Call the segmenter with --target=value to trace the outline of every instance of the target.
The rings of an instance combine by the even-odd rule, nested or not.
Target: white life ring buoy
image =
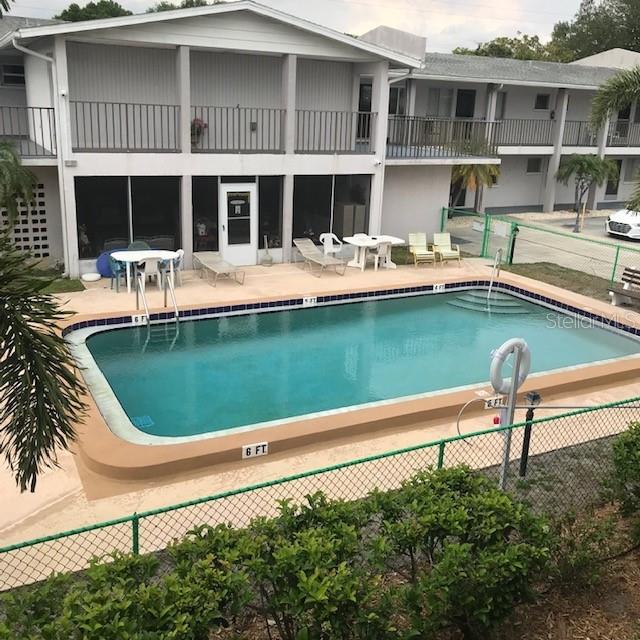
[[[531,356],[529,348],[525,340],[521,338],[511,338],[493,352],[490,370],[490,381],[496,393],[506,395],[511,391],[512,379],[503,379],[502,368],[504,363],[508,356],[515,352],[518,347],[520,349],[521,355],[517,384],[517,388],[520,388],[529,374],[531,362]]]

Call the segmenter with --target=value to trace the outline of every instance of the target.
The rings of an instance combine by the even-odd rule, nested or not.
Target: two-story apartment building
[[[318,237],[329,230],[341,237],[360,232],[386,232],[402,236],[414,230],[436,231],[442,207],[450,203],[452,166],[463,163],[501,163],[503,172],[495,187],[484,193],[487,210],[550,209],[572,201],[571,189],[556,185],[555,171],[563,154],[578,152],[602,153],[621,160],[621,180],[593,195],[599,207],[623,200],[640,153],[640,110],[621,113],[603,132],[591,133],[586,123],[592,94],[616,70],[599,66],[528,62],[425,53],[425,39],[384,27],[355,38],[246,0],[205,7],[84,22],[19,26],[0,37],[0,137],[11,140],[38,178],[36,206],[24,210],[14,232],[17,245],[64,263],[70,275],[94,270],[96,256],[140,238],[157,248],[184,249],[188,266],[194,251],[214,250],[236,264],[256,264],[267,242],[275,259],[290,260],[294,236]],[[457,204],[473,206],[473,194],[463,194]]]

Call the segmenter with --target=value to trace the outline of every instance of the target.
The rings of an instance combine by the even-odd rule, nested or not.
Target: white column
[[[296,143],[296,94],[297,72],[297,56],[288,54],[283,57],[282,72],[282,105],[284,112],[282,137],[283,141],[283,147],[285,154],[294,154]],[[294,176],[290,174],[283,177],[282,219],[282,238],[283,262],[291,261],[292,251],[293,221],[293,194]]]
[[[193,218],[192,195],[192,175],[181,175],[180,203],[181,219],[181,248],[185,251],[184,264],[185,268],[189,269],[192,268],[193,240]]]
[[[610,125],[610,118],[608,117],[597,133],[597,156],[604,159],[606,152],[606,148],[608,140],[608,136]],[[596,208],[597,204],[597,197],[599,188],[595,185],[592,185],[587,196],[587,209],[592,210]]]
[[[294,176],[289,174],[283,176],[283,189],[282,202],[283,212],[282,235],[283,262],[287,262],[291,261],[292,255],[293,223],[293,203],[294,181]]]
[[[282,105],[284,110],[283,129],[283,147],[286,154],[294,154],[296,141],[295,137],[296,131],[296,87],[297,65],[297,56],[288,54],[283,57],[282,72]]]
[[[497,100],[498,90],[497,85],[493,84],[487,84],[486,106],[485,117],[486,121],[491,122],[495,121],[496,110],[497,106]]]
[[[66,263],[66,269],[71,277],[79,277],[79,255],[77,221],[74,184],[73,177],[68,174],[64,164],[72,159],[72,142],[70,121],[69,93],[66,42],[62,36],[55,36],[53,55],[57,85],[54,89],[54,106],[57,112],[58,131],[57,140],[57,151],[63,161],[58,164],[62,223],[63,231],[64,252]]]
[[[556,115],[553,130],[553,153],[549,160],[545,188],[543,207],[543,212],[551,212],[554,210],[557,182],[556,175],[561,161],[563,140],[566,118],[568,102],[568,91],[563,88],[558,91],[555,111]]]
[[[406,115],[411,116],[415,116],[415,108],[417,88],[417,83],[415,79],[408,78],[407,81],[407,98]]]
[[[186,46],[178,46],[177,51],[176,64],[178,96],[178,102],[180,109],[180,148],[183,153],[191,153],[191,95],[190,72],[190,48]]]
[[[376,234],[381,233],[382,219],[382,211],[384,180],[384,163],[386,152],[386,147],[388,120],[389,88],[388,77],[388,62],[381,62],[373,65],[372,99],[372,112],[377,114],[375,124],[372,128],[374,151],[372,159],[374,170],[371,181],[369,233]]]

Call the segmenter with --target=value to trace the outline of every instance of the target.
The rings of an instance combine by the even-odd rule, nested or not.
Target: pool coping
[[[89,396],[89,419],[79,429],[77,450],[87,466],[100,474],[121,479],[143,479],[241,459],[242,446],[258,442],[269,442],[269,454],[349,435],[360,435],[423,421],[453,416],[462,404],[472,397],[490,394],[489,386],[481,383],[468,386],[333,410],[215,433],[198,434],[182,441],[144,434],[131,424],[116,399],[116,403],[133,430],[145,436],[140,443],[125,440],[110,429],[103,415],[109,412],[104,395]],[[229,315],[260,313],[370,300],[449,292],[488,287],[489,279],[452,279],[439,285],[429,284],[389,288],[371,288],[341,293],[303,297],[295,296],[270,300],[248,301],[211,307],[205,306],[180,310],[180,318],[197,320]],[[521,390],[522,394],[534,388],[542,393],[581,390],[590,385],[602,385],[635,376],[640,372],[640,354],[576,366],[531,375]],[[637,338],[640,334],[640,316],[628,315],[622,323],[615,317],[620,307],[612,307],[610,315],[576,306],[561,295],[549,296],[501,279],[494,284],[495,290],[502,291],[575,317],[586,319],[602,327]],[[84,346],[84,339],[93,332],[135,325],[133,315],[100,316],[68,323],[62,333],[70,341]],[[162,323],[174,317],[172,312],[151,313],[152,323]],[[79,357],[81,366],[87,364],[85,357]],[[91,372],[87,370],[82,373],[91,380]],[[315,304],[310,304],[308,298],[315,298]],[[94,381],[86,380],[92,388]]]

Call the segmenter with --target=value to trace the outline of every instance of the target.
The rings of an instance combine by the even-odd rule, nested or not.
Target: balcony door
[[[245,183],[234,184],[230,183],[221,183],[219,191],[220,232],[220,248],[224,259],[236,265],[253,265],[257,264],[258,238],[258,221],[257,188],[255,184]]]
[[[473,118],[475,113],[476,90],[460,89],[457,91],[455,117],[458,118]]]

